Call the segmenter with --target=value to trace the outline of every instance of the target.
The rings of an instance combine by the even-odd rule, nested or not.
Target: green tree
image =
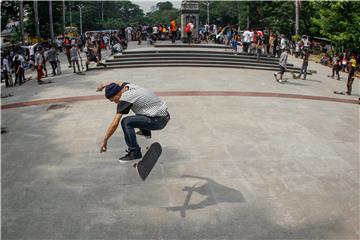
[[[9,20],[13,20],[14,21],[19,20],[19,5],[17,2],[13,1],[1,1],[1,30],[2,32],[5,28]]]
[[[318,27],[320,34],[330,39],[338,48],[342,46],[353,49],[359,51],[360,41],[360,2],[354,1],[338,1],[334,2],[324,1],[315,1],[310,3],[312,3],[314,8],[318,10],[318,15],[311,18],[313,25]]]
[[[157,3],[158,10],[153,12],[147,13],[145,21],[149,24],[157,24],[161,23],[169,25],[171,20],[175,19],[175,20],[179,25],[180,23],[180,14],[179,9],[173,8],[173,5],[169,2],[166,2],[162,3]]]
[[[160,2],[156,4],[157,7],[159,11],[170,10],[173,8],[173,4],[172,3],[167,1],[168,2]]]

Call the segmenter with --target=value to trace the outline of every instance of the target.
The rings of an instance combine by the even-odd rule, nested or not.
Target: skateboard
[[[38,82],[39,85],[44,84],[49,84],[53,82],[49,80],[46,80],[48,81],[43,80],[39,81],[41,82]]]
[[[290,71],[290,72],[292,75],[293,79],[299,79],[300,77],[300,75],[296,75],[296,72]]]
[[[336,94],[345,95],[345,92],[339,91],[335,91],[332,93]]]
[[[139,175],[144,182],[148,176],[156,163],[162,152],[162,148],[160,144],[156,142],[149,147],[143,158],[140,162],[136,163],[133,165],[136,169]]]

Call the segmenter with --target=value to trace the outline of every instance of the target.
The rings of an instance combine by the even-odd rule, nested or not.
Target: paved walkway
[[[354,96],[333,95],[333,90],[344,90],[346,76],[341,72],[342,81],[326,78],[331,69],[310,62],[310,68],[319,71],[305,80],[293,80],[289,74],[287,84],[277,84],[271,72],[239,69],[173,68],[116,69],[90,72],[85,75],[75,75],[67,68],[62,76],[51,77],[53,83],[39,86],[34,80],[14,89],[15,96],[2,99],[2,125],[7,131],[2,137],[2,239],[300,239],[359,239],[359,106],[356,102],[359,96],[359,81],[354,82]],[[146,182],[142,182],[131,165],[118,164],[117,159],[126,148],[120,128],[109,142],[108,152],[100,154],[99,147],[103,136],[115,112],[115,106],[94,90],[99,82],[122,80],[141,85],[160,94],[170,108],[171,120],[164,130],[154,132],[151,140],[138,138],[143,149],[153,141],[159,141],[163,147],[163,154]],[[300,60],[291,58],[291,62],[299,67]]]

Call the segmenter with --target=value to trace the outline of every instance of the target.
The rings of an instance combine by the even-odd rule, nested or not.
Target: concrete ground
[[[2,239],[236,239],[359,239],[359,105],[355,103],[359,96],[359,81],[354,81],[354,96],[333,95],[333,90],[345,90],[347,76],[341,72],[341,81],[325,77],[332,69],[310,62],[309,68],[319,71],[305,80],[293,80],[289,73],[287,85],[275,82],[272,72],[240,69],[182,68],[155,68],[117,69],[88,72],[84,75],[75,75],[65,64],[63,76],[50,77],[52,84],[38,85],[34,80],[14,89],[14,96],[2,99],[1,124],[8,131],[1,136],[1,185]],[[116,160],[125,153],[126,146],[120,128],[109,141],[108,152],[99,154],[100,143],[117,107],[94,91],[98,83],[121,80],[143,86],[159,94],[167,103],[172,119],[164,130],[154,131],[152,140],[138,138],[143,150],[155,140],[163,145],[163,154],[147,180],[143,183],[131,164],[121,164]],[[301,60],[290,58],[290,62],[300,67]]]

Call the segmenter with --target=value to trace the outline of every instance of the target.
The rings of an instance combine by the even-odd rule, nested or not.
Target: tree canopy
[[[318,9],[318,13],[310,19],[314,25],[319,28],[319,33],[324,36],[328,38],[338,47],[343,46],[354,49],[359,48],[360,44],[360,2],[356,1],[326,2],[321,1],[317,2],[315,1],[311,3],[315,9]]]
[[[170,1],[153,2],[157,10],[145,14],[139,6],[128,0],[123,1],[65,1],[66,13],[66,26],[70,26],[70,11],[72,25],[79,27],[80,18],[78,6],[83,5],[82,14],[83,32],[90,30],[117,29],[130,25],[135,26],[141,24],[157,24],[161,23],[168,24],[173,18],[180,24],[180,14],[179,9],[174,8]],[[207,4],[209,4],[210,23],[214,23],[219,26],[236,25],[245,30],[248,24],[250,28],[264,28],[279,32],[289,36],[295,34],[295,6],[294,1],[199,1],[200,13],[199,20],[201,25],[207,23]],[[311,0],[309,1],[301,1],[300,14],[300,34],[326,37],[332,41],[335,45],[358,49],[360,44],[360,1],[317,1]],[[19,20],[19,1],[1,1],[1,29],[3,30],[8,20]],[[49,37],[50,33],[48,6],[48,1],[38,1],[40,29],[41,36]],[[53,7],[54,30],[56,34],[61,34],[63,30],[63,20],[62,15],[63,1],[52,1]],[[26,19],[25,26],[25,32],[31,33],[35,32],[33,1],[24,1],[24,7]]]

